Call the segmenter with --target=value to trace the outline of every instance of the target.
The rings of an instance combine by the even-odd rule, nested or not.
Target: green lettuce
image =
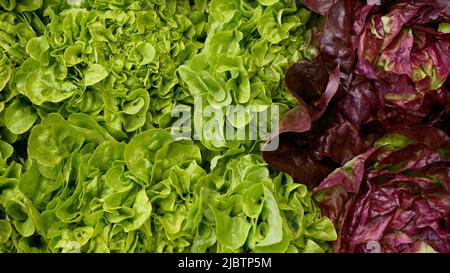
[[[112,9],[98,1],[91,4],[83,1],[79,6],[69,6],[63,2],[56,1],[42,8],[43,18],[37,18],[40,27],[34,27],[34,18],[25,18],[25,22],[15,26],[13,22],[24,19],[15,18],[15,13],[5,13],[1,27],[6,34],[2,46],[6,51],[6,57],[1,58],[0,69],[0,90],[10,79],[9,88],[15,93],[21,94],[31,101],[33,106],[44,110],[58,108],[61,115],[67,118],[71,113],[102,114],[105,123],[116,130],[127,132],[139,130],[145,124],[166,126],[169,121],[166,114],[178,100],[182,100],[188,96],[176,88],[179,82],[176,72],[177,67],[190,58],[202,47],[202,42],[196,41],[204,36],[206,19],[206,5],[200,1],[191,6],[188,1],[136,1],[119,9]],[[17,73],[11,73],[11,60],[18,68]],[[30,16],[36,16],[34,12],[30,12]],[[28,29],[23,32],[19,27]]]
[[[220,114],[208,117],[198,108],[190,120],[197,131],[203,127],[206,135],[224,134],[224,125],[231,124],[239,133],[248,128],[257,113],[275,104],[283,112],[296,104],[283,85],[284,72],[289,65],[300,59],[309,59],[308,43],[311,32],[307,27],[310,13],[293,0],[246,0],[208,1],[204,0],[66,1],[0,1],[0,141],[0,252],[322,252],[329,251],[329,242],[337,239],[334,227],[328,218],[322,216],[305,185],[294,183],[291,177],[273,171],[262,161],[258,147],[260,140],[187,139],[174,137],[171,132],[175,121],[171,111],[178,106],[215,106]],[[234,110],[222,107],[243,106]],[[243,118],[231,118],[236,113]]]
[[[206,114],[196,109],[194,116],[194,129],[205,138],[201,140],[206,149],[219,151],[237,147],[246,141],[224,140],[224,129],[227,124],[231,124],[236,131],[246,130],[258,111],[252,110],[245,114],[248,117],[237,123],[230,118],[225,106],[234,105],[248,106],[252,105],[265,106],[278,105],[282,114],[295,105],[295,101],[286,90],[283,84],[284,73],[289,65],[303,58],[310,58],[307,50],[310,31],[306,26],[310,16],[310,12],[303,8],[298,7],[295,0],[273,1],[258,1],[232,0],[228,1],[212,0],[210,4],[209,22],[210,26],[204,46],[201,51],[185,64],[179,67],[178,72],[184,83],[184,87],[203,110],[207,106],[213,106],[218,109],[218,114],[214,115]],[[210,122],[212,118],[216,119],[214,125],[208,128],[201,128]]]
[[[77,114],[66,120],[57,114],[51,114],[31,130],[28,151],[30,155],[23,171],[20,164],[15,162],[7,167],[5,163],[13,153],[12,147],[2,141],[2,172],[0,188],[0,203],[7,218],[0,221],[0,232],[4,252],[11,246],[20,252],[39,251],[52,252],[323,252],[328,250],[328,241],[336,240],[336,233],[330,220],[322,216],[305,185],[295,183],[288,175],[272,173],[259,155],[244,154],[242,149],[230,150],[224,155],[213,158],[210,172],[205,171],[200,150],[192,140],[173,140],[166,129],[152,129],[135,135],[128,144],[119,142],[109,135],[106,130],[87,115]],[[3,243],[10,242],[13,246]]]
[[[321,216],[319,208],[316,207],[306,186],[292,182],[292,178],[283,174],[272,174],[260,156],[242,154],[242,150],[229,150],[226,155],[216,157],[212,160],[218,164],[208,173],[198,165],[198,159],[193,159],[182,162],[163,172],[162,181],[150,187],[147,191],[154,207],[154,213],[151,217],[155,232],[156,252],[323,252],[328,250],[328,241],[336,240],[336,233],[330,219]]]

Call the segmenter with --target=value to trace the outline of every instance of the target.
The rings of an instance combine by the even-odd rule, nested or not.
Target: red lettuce
[[[347,162],[344,166],[333,171],[314,191],[314,197],[319,203],[323,211],[334,222],[339,234],[335,247],[335,252],[372,252],[376,243],[380,252],[414,252],[431,250],[450,253],[450,138],[442,131],[430,126],[419,126],[417,127],[394,131],[375,142],[375,147]]]
[[[390,132],[425,125],[440,129],[445,133],[449,134],[449,114],[450,34],[438,32],[438,25],[450,19],[450,6],[449,1],[414,0],[382,1],[380,5],[371,4],[364,0],[308,0],[302,2],[313,11],[326,16],[325,24],[316,36],[320,34],[319,56],[311,62],[302,61],[290,67],[286,74],[286,86],[299,102],[299,106],[287,113],[280,125],[280,146],[277,150],[264,152],[264,159],[274,167],[291,175],[301,182],[311,187],[317,186],[327,175],[353,158],[366,152],[377,140]]]

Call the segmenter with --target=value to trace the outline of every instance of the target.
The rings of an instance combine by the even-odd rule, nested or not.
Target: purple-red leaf
[[[332,5],[335,0],[302,0],[303,4],[313,11],[319,14],[324,15],[328,13]]]
[[[321,47],[322,55],[328,67],[332,69],[337,65],[341,66],[342,72],[349,73],[353,70],[355,59],[355,53],[352,44],[352,29],[354,9],[357,0],[338,0],[333,3],[327,15],[327,19],[325,28],[321,43]]]
[[[301,61],[293,65],[287,70],[285,78],[285,84],[288,89],[298,100],[302,100],[308,103],[320,97],[325,90],[329,78],[329,74],[321,58],[319,58],[311,62]]]

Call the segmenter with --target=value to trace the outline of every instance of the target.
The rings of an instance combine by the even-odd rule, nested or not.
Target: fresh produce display
[[[295,0],[256,1],[154,0],[129,1],[82,0],[0,1],[0,252],[321,252],[330,251],[330,243],[338,238],[331,219],[322,215],[306,185],[295,183],[290,176],[273,170],[264,163],[259,149],[262,139],[242,140],[235,138],[225,140],[177,138],[172,135],[175,119],[173,112],[177,106],[193,107],[197,101],[216,107],[220,113],[215,117],[219,126],[204,129],[206,136],[228,123],[237,129],[248,128],[253,116],[246,110],[244,119],[232,119],[224,106],[233,105],[270,107],[276,104],[283,113],[296,105],[295,99],[285,89],[283,79],[288,66],[299,60],[315,58],[315,51],[308,48],[312,34],[310,27],[319,19]],[[208,120],[195,109],[193,115],[194,129],[198,130]]]
[[[450,252],[450,2],[446,0],[56,0],[19,1],[0,1],[0,253],[33,252],[181,252],[220,253],[241,252]]]
[[[304,4],[313,11],[324,16],[323,22],[316,27],[311,44],[321,53],[313,61],[303,60],[291,66],[286,74],[286,85],[300,105],[286,113],[280,125],[280,147],[275,151],[264,151],[264,158],[268,163],[314,189],[313,197],[318,202],[324,214],[330,217],[338,231],[338,239],[334,244],[334,252],[450,252],[450,122],[449,118],[450,100],[450,38],[449,34],[450,2],[437,0],[389,1],[372,1],[344,0],[326,1],[304,0]]]

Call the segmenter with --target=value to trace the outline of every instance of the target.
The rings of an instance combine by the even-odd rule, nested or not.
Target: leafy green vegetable
[[[270,170],[258,154],[257,140],[223,140],[213,138],[217,134],[223,134],[225,125],[230,124],[241,132],[247,128],[257,112],[276,104],[284,112],[296,102],[284,89],[283,80],[286,67],[299,59],[310,58],[307,48],[311,31],[306,28],[310,13],[293,0],[219,0],[51,1],[0,1],[0,170],[0,252],[323,252],[329,250],[329,242],[337,238],[331,222],[320,213],[306,187],[293,182],[291,177]],[[175,121],[171,112],[177,105],[192,106],[198,103],[217,108],[217,116],[207,115],[207,108],[193,111],[192,123],[195,130],[202,129],[210,139],[195,140],[175,138],[170,132]],[[225,108],[231,105],[243,107],[232,110]],[[255,109],[243,106],[262,106]]]
[[[178,72],[190,93],[203,109],[210,105],[221,108],[216,112],[221,114],[214,117],[218,123],[209,128],[203,125],[211,119],[200,110],[194,113],[194,128],[204,136],[202,144],[210,150],[219,150],[236,147],[236,141],[216,141],[222,137],[227,122],[234,122],[227,118],[228,114],[224,106],[233,105],[253,105],[268,106],[274,104],[278,105],[283,113],[295,104],[294,100],[285,90],[282,79],[285,71],[289,65],[304,57],[309,58],[307,52],[308,40],[300,38],[309,35],[305,25],[309,19],[309,13],[306,9],[297,7],[296,1],[258,1],[260,5],[254,1],[227,1],[213,0],[210,4],[211,13],[209,19],[210,26],[204,46],[200,52],[184,65],[179,67]],[[249,118],[239,124],[231,123],[236,130],[244,130],[253,118]]]
[[[31,132],[29,140],[28,151],[31,158],[35,159],[40,163],[47,166],[51,166],[59,163],[70,156],[72,152],[80,148],[84,140],[84,137],[76,132],[76,130],[69,126],[59,114],[50,114],[46,119],[42,120],[41,124],[34,127]]]
[[[84,78],[85,84],[86,86],[90,86],[95,84],[101,81],[107,77],[108,76],[108,72],[102,65],[98,64],[94,64],[90,66],[84,71]]]
[[[219,164],[208,175],[199,167],[195,160],[182,164],[166,173],[167,178],[149,189],[150,198],[155,200],[154,226],[156,230],[158,251],[183,251],[202,252],[207,250],[225,252],[267,252],[304,251],[306,241],[311,240],[318,245],[314,252],[325,252],[328,247],[326,241],[336,240],[336,233],[330,220],[320,216],[320,211],[314,204],[308,191],[304,185],[295,184],[291,178],[282,174],[273,177],[260,157],[255,155],[235,155],[217,157]]]
[[[246,251],[263,252],[305,251],[323,252],[328,249],[327,241],[335,240],[336,235],[331,221],[320,216],[320,211],[313,203],[310,194],[304,185],[294,183],[291,178],[282,174],[271,174],[260,156],[242,154],[243,150],[232,150],[213,159],[214,165],[209,173],[201,167],[202,161],[200,150],[192,141],[172,139],[165,129],[153,129],[134,136],[128,144],[116,142],[101,126],[82,114],[76,114],[67,120],[56,114],[51,114],[31,130],[28,151],[30,155],[23,174],[20,170],[4,172],[9,182],[0,184],[0,201],[9,219],[0,221],[1,241],[7,241],[12,232],[20,234],[24,240],[32,236],[39,236],[46,245],[34,250],[58,252],[86,251],[105,252],[130,252],[139,251],[174,252],[183,251],[198,252],[209,251],[242,252]],[[2,155],[6,160],[12,155],[14,149],[3,142]],[[25,246],[15,244],[16,251],[28,251]],[[15,162],[9,168],[21,166]],[[305,247],[314,243],[315,247]],[[89,137],[95,134],[102,137]]]
[[[22,134],[29,130],[34,124],[38,117],[35,112],[32,106],[28,104],[22,99],[17,99],[9,105],[5,111],[5,124],[8,129],[15,134]]]

